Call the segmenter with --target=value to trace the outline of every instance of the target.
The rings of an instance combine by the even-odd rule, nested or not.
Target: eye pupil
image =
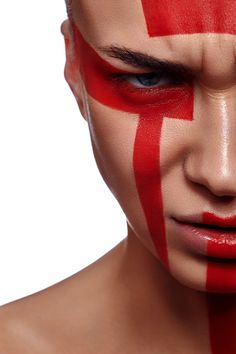
[[[159,80],[160,82],[160,77],[155,73],[146,73],[144,74],[136,75],[136,79],[137,79],[139,83],[145,86],[152,86],[158,84]]]

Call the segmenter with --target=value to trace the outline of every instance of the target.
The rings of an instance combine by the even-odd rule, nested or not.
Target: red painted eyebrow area
[[[150,37],[157,36],[162,36],[183,34],[204,33],[219,33],[236,34],[236,1],[232,0],[153,0],[141,0],[146,21],[148,33]]]

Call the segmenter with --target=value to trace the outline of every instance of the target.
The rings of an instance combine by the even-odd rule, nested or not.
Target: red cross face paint
[[[177,269],[178,263],[174,262],[167,238],[167,224],[164,213],[166,202],[163,196],[170,189],[169,195],[173,209],[177,213],[180,209],[186,216],[191,208],[200,214],[202,223],[210,218],[209,214],[202,214],[202,210],[214,209],[214,204],[209,204],[213,195],[207,174],[201,176],[202,166],[208,171],[204,166],[206,153],[213,140],[217,141],[218,136],[208,132],[216,125],[219,116],[218,97],[213,90],[204,90],[203,85],[197,90],[202,92],[196,98],[196,85],[194,92],[192,82],[181,85],[169,84],[147,89],[134,87],[129,81],[118,79],[119,75],[129,75],[130,72],[119,69],[109,63],[87,42],[74,25],[74,31],[81,75],[88,95],[92,98],[89,104],[94,105],[103,113],[93,119],[102,121],[101,116],[110,114],[109,121],[118,119],[129,121],[136,132],[132,147],[132,167],[137,193],[152,241],[155,246],[156,253],[166,268],[170,269],[170,259]],[[148,30],[144,33],[148,39],[150,49],[159,45],[159,37],[175,38],[169,45],[175,53],[174,42],[180,39],[188,41],[192,33],[201,34],[191,40],[195,43],[189,50],[196,58],[204,59],[207,64],[209,57],[214,65],[208,65],[209,73],[217,62],[212,59],[219,57],[214,50],[208,57],[208,49],[213,47],[209,36],[201,42],[201,36],[208,32],[235,34],[234,18],[230,17],[234,12],[235,3],[227,1],[198,2],[194,3],[186,2],[168,1],[163,8],[163,1],[143,1],[139,3],[143,10],[142,15]],[[210,294],[207,298],[209,330],[212,354],[236,353],[233,329],[236,321],[235,300],[229,297],[214,296]],[[203,284],[201,290],[229,292],[235,289],[235,266],[226,262],[213,261],[207,258],[220,250],[208,239],[203,246],[201,252],[195,251],[194,255],[204,264],[204,273],[201,279]],[[172,158],[173,151],[177,151],[183,142],[175,140],[174,134],[169,140],[169,132],[163,129],[164,125],[177,124],[176,136],[180,127],[188,122],[189,131],[185,126],[183,141],[190,141],[188,150],[183,149],[178,160],[178,153]],[[164,139],[174,142],[168,152],[163,149],[165,156],[170,155],[173,161],[170,170],[177,171],[167,188],[163,189],[163,176],[170,165],[161,162],[161,150]],[[126,147],[130,143],[123,138],[122,154],[118,157],[121,165],[127,151]],[[194,274],[188,257],[184,267],[193,279]],[[216,154],[215,145],[208,157],[207,163],[209,166]],[[226,98],[222,107],[227,121],[228,104]],[[102,140],[110,142],[109,148],[113,149],[109,134],[103,134]],[[190,157],[188,166],[184,166],[186,150]],[[175,234],[177,245],[182,237],[181,232]],[[189,133],[191,125],[195,127],[199,134]],[[114,43],[121,43],[115,36],[120,30],[115,30],[114,34]],[[112,175],[116,174],[116,169],[107,171]],[[183,54],[182,59],[187,61],[190,57]],[[232,251],[224,247],[223,254]],[[219,69],[224,73],[225,68],[220,66],[214,72]],[[226,154],[220,154],[225,158],[230,150],[225,150]],[[124,172],[124,180],[128,185],[128,179]],[[219,47],[226,42],[219,40]],[[184,168],[188,173],[181,175]],[[134,202],[130,209],[136,209]],[[215,82],[211,80],[211,89]],[[107,122],[100,129],[106,128]],[[221,54],[222,62],[225,55]],[[112,157],[108,162],[113,162]],[[197,166],[194,171],[195,161]],[[187,17],[185,13],[189,9]],[[119,176],[123,175],[119,170]],[[195,108],[200,106],[199,111]]]
[[[163,121],[193,121],[193,86],[191,82],[180,85],[170,84],[150,89],[136,88],[126,81],[117,79],[119,75],[128,75],[131,73],[110,64],[93,49],[74,26],[74,33],[76,41],[76,46],[80,60],[80,71],[88,94],[96,101],[109,108],[125,113],[129,113],[138,117],[138,121],[133,149],[133,169],[138,196],[141,203],[150,235],[155,246],[156,254],[169,269],[169,259],[166,232],[166,226],[163,215],[163,199],[161,182],[160,151]],[[143,15],[149,25],[152,18],[147,16],[147,2],[143,1],[142,4],[145,10]],[[200,203],[197,210],[204,209],[204,204]],[[204,30],[204,27],[200,27],[195,30]],[[211,12],[206,15],[211,17]],[[217,33],[217,27],[213,30]],[[175,31],[179,30],[176,26]],[[186,207],[184,212],[187,213]],[[172,20],[170,17],[170,24]]]
[[[180,85],[168,84],[148,89],[134,87],[128,81],[117,79],[119,75],[127,76],[131,73],[110,64],[88,43],[74,25],[74,31],[78,53],[80,69],[87,92],[95,101],[113,110],[136,116],[138,121],[133,148],[133,159],[132,164],[138,196],[144,213],[149,232],[155,246],[156,253],[165,265],[169,267],[169,253],[166,234],[166,226],[163,215],[163,194],[161,176],[160,150],[162,134],[163,122],[172,121],[193,121],[193,86],[191,82]],[[174,2],[167,3],[167,8],[172,9],[170,13],[165,11],[162,1],[148,1],[142,0],[140,4],[143,11],[142,16],[149,29],[150,43],[158,47],[160,42],[155,40],[167,35],[177,40],[178,34],[193,33],[204,33],[210,31],[216,33],[223,31],[234,33],[234,23],[222,20],[219,28],[218,20],[223,12],[229,14],[231,8],[229,2],[216,2],[205,5],[199,3],[192,7],[195,21],[187,21],[186,25],[183,19],[187,16],[176,16],[176,14],[184,14],[188,4],[181,6]],[[198,212],[205,209],[205,199],[195,207]],[[163,33],[157,27],[164,17],[168,30],[162,25]],[[206,289],[210,289],[209,280],[207,280]],[[193,38],[185,34],[181,39],[186,38]],[[168,22],[166,18],[166,13],[169,13]],[[114,30],[114,36],[120,31]],[[196,53],[200,53],[201,45]],[[156,21],[157,15],[160,21]],[[184,53],[182,59],[186,59]],[[171,6],[176,7],[174,11]],[[187,207],[184,214],[187,214]],[[210,246],[207,251],[210,252]]]
[[[143,89],[135,89],[130,86],[119,81],[110,79],[112,75],[122,74],[124,75],[129,73],[117,69],[108,63],[98,55],[92,47],[88,45],[78,31],[74,26],[74,31],[77,48],[83,53],[80,63],[80,69],[87,91],[94,99],[107,106],[121,111],[138,114],[139,118],[134,146],[133,157],[133,166],[137,189],[146,219],[149,231],[155,246],[158,255],[167,268],[169,266],[167,245],[165,233],[165,225],[163,217],[163,206],[161,188],[160,157],[160,143],[162,123],[164,118],[169,119],[191,120],[193,116],[193,90],[192,85],[186,84],[179,87],[167,85],[163,87],[159,87],[145,92]]]
[[[207,254],[211,259],[208,264],[206,286],[208,291],[213,292],[217,292],[223,286],[223,291],[231,293],[235,292],[236,276],[236,264],[235,260],[236,252],[236,233],[235,229],[236,223],[236,217],[233,216],[225,218],[221,218],[209,212],[204,212],[202,217],[203,223],[209,224],[214,226],[214,228],[209,230],[204,236],[208,238],[207,247]],[[236,300],[235,295],[212,294],[208,296],[208,303],[209,323],[210,337],[213,354],[232,353],[236,352],[235,330],[236,318]]]

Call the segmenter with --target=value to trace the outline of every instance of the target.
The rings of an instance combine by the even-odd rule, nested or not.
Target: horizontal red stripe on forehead
[[[232,0],[141,0],[147,25],[148,32],[151,37],[181,34],[206,33],[219,33],[236,34],[236,1]]]

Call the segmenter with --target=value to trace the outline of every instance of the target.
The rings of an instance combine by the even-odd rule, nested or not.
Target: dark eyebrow
[[[193,76],[193,70],[189,67],[180,63],[167,60],[162,60],[146,54],[136,51],[134,51],[125,47],[111,46],[105,47],[99,47],[98,49],[109,57],[118,59],[127,64],[136,67],[144,69],[151,69],[155,71],[159,71],[160,70],[173,75],[182,75],[188,77]]]

